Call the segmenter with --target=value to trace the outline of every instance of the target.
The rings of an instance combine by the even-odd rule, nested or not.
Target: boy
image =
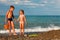
[[[20,10],[19,14],[20,14],[18,19],[17,22],[19,19],[20,27],[20,35],[23,36],[24,36],[24,25],[26,21],[26,18],[24,14],[24,10]]]
[[[16,35],[14,25],[13,21],[14,17],[13,13],[14,9],[15,9],[13,5],[11,5],[9,10],[8,10],[6,14],[6,18],[8,22],[9,28],[9,35],[11,35],[11,27],[13,31],[13,35]]]

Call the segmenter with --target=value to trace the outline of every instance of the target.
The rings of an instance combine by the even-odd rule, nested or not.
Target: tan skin
[[[10,29],[12,26],[13,34],[16,35],[14,26],[14,22],[13,21],[9,21],[8,19],[9,31],[9,35],[11,35],[11,30]],[[10,8],[8,12],[6,14],[6,18],[12,18],[12,14],[14,13],[12,13],[14,10],[14,8]]]
[[[22,11],[19,12],[20,14],[19,18],[18,17],[19,22],[23,22],[24,23],[20,23],[20,35],[24,35],[24,24],[26,21],[26,17],[25,16],[21,17],[20,16],[23,15],[24,15]]]

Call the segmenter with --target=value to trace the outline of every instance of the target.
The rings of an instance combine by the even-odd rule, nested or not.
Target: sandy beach
[[[9,36],[8,34],[0,34],[0,40],[60,40],[60,30],[51,30],[53,31],[45,32],[40,32],[27,34],[29,36],[25,36],[23,37],[19,35],[19,34],[15,36],[13,35]]]

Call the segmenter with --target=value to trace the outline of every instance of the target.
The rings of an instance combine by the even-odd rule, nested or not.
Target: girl
[[[16,20],[19,21],[20,25],[20,35],[24,36],[24,25],[26,21],[26,18],[24,14],[24,10],[20,10],[19,13],[19,18]]]

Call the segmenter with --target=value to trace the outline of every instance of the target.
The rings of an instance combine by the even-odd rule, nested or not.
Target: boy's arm
[[[8,14],[8,10],[5,17],[5,23],[7,23]]]
[[[12,13],[13,19],[15,18],[13,14]]]
[[[8,12],[7,10],[6,17],[7,19],[8,17]]]
[[[12,14],[12,17],[14,21],[16,21],[16,17],[15,19],[14,14]]]

